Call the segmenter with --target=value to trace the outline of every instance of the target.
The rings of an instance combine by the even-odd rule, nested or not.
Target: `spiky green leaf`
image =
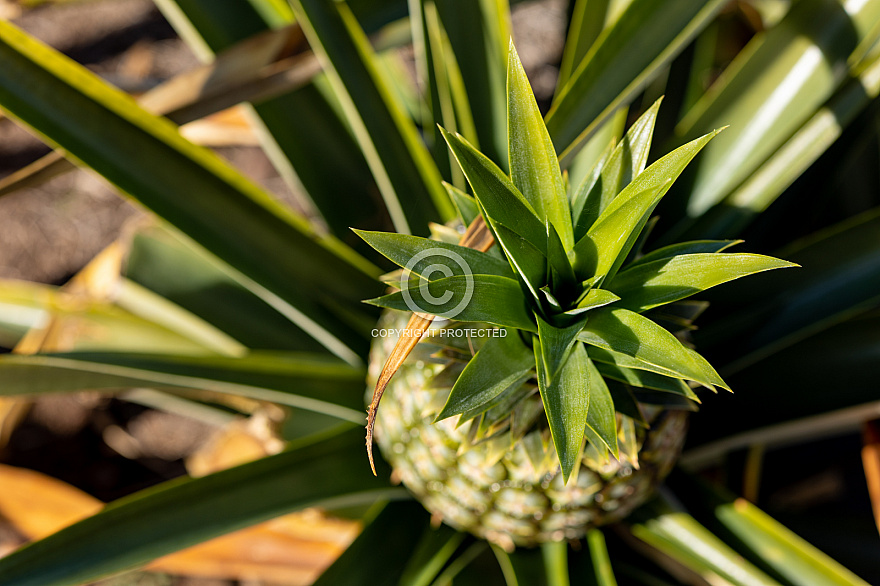
[[[495,275],[513,279],[515,276],[508,263],[480,251],[465,247],[420,237],[394,233],[355,230],[356,233],[381,254],[393,262],[428,280],[437,280],[441,275],[445,277],[468,274]]]
[[[663,259],[685,254],[709,254],[722,252],[735,245],[742,243],[742,240],[698,240],[673,244],[654,250],[643,255],[630,263],[626,267],[627,270],[637,265]]]
[[[617,586],[617,583],[604,536],[600,529],[592,529],[587,532],[586,539],[597,586]]]
[[[473,190],[476,198],[488,216],[487,221],[491,226],[499,222],[524,237],[531,244],[545,254],[547,237],[545,225],[533,208],[501,169],[458,134],[452,134],[440,129],[456,158]]]
[[[583,344],[575,344],[568,358],[556,377],[550,382],[547,376],[547,367],[544,362],[540,339],[534,337],[534,348],[540,393],[562,469],[563,477],[567,482],[581,454],[590,403],[590,382],[589,359]]]
[[[309,438],[298,442],[282,453],[197,479],[181,478],[139,492],[113,503],[97,514],[27,546],[0,560],[0,574],[5,585],[81,584],[143,565],[149,561],[229,532],[312,506],[354,506],[391,498],[407,498],[403,489],[390,488],[386,482],[373,477],[364,462],[362,453],[363,437],[361,429],[354,428],[331,437]],[[388,468],[379,462],[385,477]],[[340,468],[348,473],[339,475]]]
[[[522,341],[516,331],[500,330],[506,334],[504,337],[491,337],[468,363],[454,385],[447,401],[436,420],[440,420],[462,413],[478,410],[516,383],[525,375],[534,368],[535,364],[533,353]]]
[[[766,256],[742,253],[731,254],[713,253],[679,255],[668,258],[640,264],[618,274],[606,287],[621,297],[616,306],[640,312],[693,295],[720,284],[752,274],[780,268],[796,267],[796,264]]]
[[[633,535],[649,544],[696,573],[713,581],[724,582],[737,586],[780,586],[777,582],[743,558],[735,551],[686,512],[674,508],[661,499],[656,499],[635,514],[640,520],[631,527]]]
[[[508,150],[512,180],[543,222],[549,221],[559,234],[566,251],[574,245],[571,220],[566,192],[555,151],[539,110],[528,79],[511,40],[508,52],[507,80]]]
[[[469,226],[480,213],[479,207],[475,199],[456,187],[448,183],[444,182],[444,187],[457,211],[460,218],[464,226]]]
[[[714,131],[683,146],[662,157],[634,179],[608,206],[587,233],[575,246],[573,253],[575,270],[580,279],[595,275],[612,275],[625,259],[657,204],[695,156],[719,131]]]
[[[625,383],[637,387],[679,394],[699,403],[698,397],[690,387],[680,379],[672,378],[648,371],[623,367],[607,362],[596,360],[595,364],[600,373],[607,378]]]
[[[109,352],[77,352],[65,354],[20,355],[8,354],[0,358],[0,369],[4,382],[0,394],[12,395],[74,391],[88,389],[108,391],[130,387],[146,387],[212,391],[279,403],[326,414],[356,423],[364,422],[358,390],[362,385],[364,371],[323,355],[313,355],[294,353],[252,353],[242,358]]]
[[[503,224],[495,222],[493,229],[500,245],[510,264],[536,300],[540,298],[538,291],[547,284],[548,268],[548,259],[541,251],[524,238]]]
[[[668,331],[641,315],[625,309],[605,308],[593,312],[579,338],[588,344],[627,355],[647,364],[656,366],[663,370],[676,373],[676,377],[692,380],[709,387],[719,386],[726,389],[730,389],[708,362],[698,354],[686,347]]]
[[[405,291],[394,293],[367,301],[373,305],[405,311],[416,311],[466,322],[485,322],[504,327],[509,327],[535,332],[536,328],[527,310],[526,300],[517,281],[502,277],[485,275],[464,275],[439,279],[432,282],[420,281]]]
[[[348,6],[342,3],[329,3],[318,0],[292,0],[293,9],[312,47],[320,57],[344,112],[363,151],[396,226],[400,232],[425,232],[428,222],[440,218],[451,219],[454,210],[442,185],[439,173],[424,144],[420,141],[415,126],[407,116],[385,78],[380,73],[369,41]]]
[[[620,298],[615,294],[603,289],[590,289],[577,304],[576,308],[565,312],[567,315],[577,315],[618,301]]]
[[[590,400],[588,415],[586,424],[602,441],[615,457],[619,457],[615,408],[613,399],[603,377],[590,359],[586,357],[585,363],[589,374]]]
[[[359,361],[358,354],[366,350],[367,332],[341,318],[334,305],[350,304],[353,291],[374,288],[370,275],[379,272],[338,240],[319,236],[307,220],[281,204],[205,148],[198,148],[181,136],[174,125],[143,110],[130,97],[114,89],[88,71],[5,22],[0,23],[0,103],[9,112],[64,149],[188,235],[246,277],[259,283],[266,299],[328,349],[351,362]]]
[[[576,241],[583,237],[620,191],[645,169],[652,140],[654,128],[661,100],[657,100],[630,128],[625,136],[602,164],[600,173],[596,176],[590,175],[585,178],[572,200],[572,216],[574,220],[574,236]]]
[[[542,359],[546,372],[546,380],[548,384],[552,384],[556,376],[567,359],[575,343],[577,336],[582,329],[586,320],[582,318],[564,327],[557,327],[548,323],[536,314],[538,334],[541,344]]]
[[[654,0],[633,0],[613,26],[604,32],[585,56],[564,87],[558,91],[547,117],[548,130],[566,165],[582,144],[622,105],[626,104],[644,89],[646,83],[679,53],[725,4],[723,0],[696,3],[689,0],[674,0],[658,3]]]

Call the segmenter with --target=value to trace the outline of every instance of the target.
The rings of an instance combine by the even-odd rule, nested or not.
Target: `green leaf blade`
[[[539,299],[539,290],[547,283],[548,267],[548,260],[544,254],[527,240],[503,224],[495,222],[493,228],[501,247],[513,268],[532,294],[535,299]]]
[[[627,265],[626,270],[637,265],[658,260],[665,259],[684,254],[703,254],[720,253],[735,245],[742,243],[742,240],[699,240],[673,244],[648,252]]]
[[[99,513],[18,551],[0,560],[0,572],[5,584],[18,586],[56,583],[75,584],[84,583],[142,565],[152,560],[217,536],[311,506],[343,506],[370,503],[383,498],[406,499],[404,490],[390,488],[387,482],[373,477],[362,453],[363,439],[362,429],[355,428],[326,438],[313,438],[299,442],[289,450],[273,456],[197,479],[184,478],[168,482],[116,501]],[[349,471],[344,475],[338,474],[339,468]],[[383,466],[382,476],[389,474]]]
[[[540,220],[535,211],[507,176],[490,160],[471,145],[461,135],[448,133],[441,127],[441,132],[465,174],[481,207],[487,212],[490,225],[495,222],[503,224],[524,237],[531,244],[545,254],[547,237],[544,223]]]
[[[447,401],[435,421],[463,413],[477,410],[509,388],[535,367],[533,352],[524,345],[515,331],[502,330],[507,334],[502,337],[491,337],[469,362],[455,383]]]
[[[700,402],[693,390],[681,379],[673,378],[649,371],[623,367],[610,363],[596,360],[595,364],[600,373],[605,377],[637,387],[679,394],[697,402]]]
[[[622,298],[616,306],[639,312],[682,299],[723,283],[756,273],[782,268],[796,267],[796,264],[766,256],[742,253],[733,254],[713,253],[699,253],[682,255],[640,264],[617,275],[607,287]]]
[[[579,240],[592,226],[598,218],[618,194],[625,187],[645,169],[652,141],[654,127],[662,98],[656,101],[630,128],[625,136],[603,163],[599,176],[593,183],[590,176],[586,177],[572,201],[572,215],[575,219],[575,239]]]
[[[660,70],[674,58],[715,15],[726,4],[721,0],[712,0],[706,3],[695,3],[688,0],[674,0],[658,3],[653,0],[633,0],[614,25],[601,34],[563,88],[559,89],[546,119],[549,133],[560,153],[563,164],[567,164],[580,147],[617,109],[631,101]]]
[[[367,301],[373,305],[405,311],[414,311],[413,304],[420,312],[467,322],[482,322],[534,332],[536,328],[527,310],[526,299],[517,281],[501,277],[485,275],[454,276],[431,282],[421,281],[406,291],[401,291]]]
[[[537,105],[528,79],[511,40],[508,52],[508,99],[507,103],[508,123],[508,151],[512,181],[535,210],[540,220],[547,221],[556,228],[567,251],[574,245],[571,217],[568,209],[566,192],[555,151]]]
[[[540,392],[561,466],[564,480],[567,482],[581,454],[590,403],[589,360],[583,344],[575,344],[568,358],[555,379],[548,381],[547,368],[544,363],[540,340],[535,339],[535,354]]]
[[[617,437],[617,428],[614,402],[609,389],[601,374],[593,362],[587,356],[586,363],[589,374],[589,389],[590,403],[586,425],[599,437],[615,458],[619,458],[619,453]],[[603,446],[595,446],[598,450]]]
[[[800,586],[867,586],[867,583],[768,515],[757,507],[744,499],[738,499],[734,502],[718,506],[715,513],[720,522],[733,533],[752,551],[788,580]]]
[[[583,328],[587,318],[580,319],[565,327],[557,327],[548,323],[536,314],[536,320],[542,355],[542,361],[546,370],[546,379],[548,384],[552,384],[560,370],[567,360],[579,333]]]
[[[584,297],[578,303],[576,308],[566,312],[567,315],[577,315],[581,313],[611,304],[617,302],[620,298],[612,292],[602,289],[590,289]]]
[[[777,582],[749,562],[743,559],[739,554],[686,512],[674,509],[660,497],[643,507],[634,515],[641,520],[630,527],[633,535],[656,548],[691,570],[714,581],[722,581],[737,586],[780,586]]]
[[[130,387],[171,388],[193,390],[208,390],[289,405],[329,415],[355,423],[363,422],[362,402],[358,390],[362,385],[364,370],[321,355],[294,353],[253,353],[240,358],[209,355],[205,356],[149,354],[145,353],[93,351],[62,354],[24,355],[7,354],[0,359],[0,371],[5,382],[0,394],[21,395],[89,389],[108,391]]]
[[[367,348],[368,333],[344,321],[328,305],[355,305],[351,291],[376,289],[372,281],[378,270],[336,239],[319,236],[306,220],[278,202],[211,152],[184,139],[172,124],[141,109],[134,101],[73,62],[26,35],[7,22],[0,22],[0,57],[5,65],[0,72],[0,105],[15,116],[182,231],[247,278],[260,283],[265,294],[290,318],[328,349],[354,363]]]
[[[581,279],[596,275],[613,275],[624,261],[656,206],[685,168],[702,149],[720,131],[714,131],[686,144],[661,158],[632,180],[608,206],[583,238],[576,244],[573,253],[576,272]]]
[[[494,275],[514,279],[515,275],[507,263],[481,251],[461,246],[414,236],[402,234],[370,231],[355,230],[355,233],[381,254],[398,265],[429,280],[434,280],[429,275],[429,268],[432,274],[442,274],[447,277],[467,274]],[[445,267],[445,271],[433,269],[436,264]]]
[[[659,367],[663,371],[676,373],[676,378],[685,378],[710,387],[718,386],[730,390],[711,365],[695,352],[687,348],[669,332],[648,319],[637,313],[625,309],[605,308],[593,312],[579,338],[585,343],[633,357],[642,362]]]
[[[454,209],[441,183],[441,176],[411,121],[407,116],[388,83],[380,73],[369,41],[347,5],[316,0],[292,0],[293,10],[311,45],[322,60],[331,82],[373,173],[397,229],[404,233],[426,233],[428,222],[438,219],[436,214],[445,219],[454,217]]]

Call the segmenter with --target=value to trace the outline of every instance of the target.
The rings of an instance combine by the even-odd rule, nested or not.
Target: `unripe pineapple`
[[[682,447],[686,429],[687,411],[644,406],[650,431],[635,423],[631,417],[617,413],[619,460],[605,456],[589,444],[584,450],[577,475],[565,485],[534,378],[510,392],[521,396],[518,414],[532,413],[536,421],[525,433],[511,428],[509,415],[493,414],[499,420],[489,423],[476,418],[460,424],[458,416],[432,423],[447,399],[454,379],[448,375],[460,372],[467,357],[457,350],[469,347],[468,337],[455,334],[464,325],[455,323],[441,329],[432,329],[429,336],[405,362],[387,388],[385,399],[377,415],[375,436],[385,459],[392,465],[396,475],[432,514],[449,524],[510,549],[514,544],[527,546],[546,541],[582,537],[587,529],[623,518],[650,495],[656,485],[669,473]],[[375,382],[399,338],[392,333],[375,339],[370,358],[370,377]],[[393,332],[406,328],[406,314],[390,310],[384,314],[377,327]],[[472,338],[470,344],[480,344]]]
[[[375,232],[357,232],[378,251],[403,268],[385,281],[400,290],[370,302],[385,308],[413,312],[408,323],[400,312],[384,314],[370,361],[376,387],[370,405],[367,444],[371,450],[374,419],[380,447],[399,478],[430,511],[447,522],[507,547],[582,536],[588,528],[622,518],[648,496],[673,465],[684,439],[685,413],[656,405],[689,406],[698,399],[691,386],[729,388],[709,363],[681,340],[701,306],[679,301],[700,291],[749,274],[794,265],[759,255],[722,253],[735,242],[698,241],[672,245],[642,255],[639,238],[657,204],[693,157],[716,133],[699,138],[645,167],[659,103],[653,105],[605,155],[576,189],[569,188],[516,52],[511,44],[508,71],[509,176],[460,136],[441,131],[475,195],[446,187],[466,230],[464,236],[438,225],[432,239]],[[457,320],[447,327],[430,327],[435,316]],[[378,403],[387,389],[388,397],[377,415]]]

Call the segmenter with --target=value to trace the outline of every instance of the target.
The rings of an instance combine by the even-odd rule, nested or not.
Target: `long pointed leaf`
[[[258,128],[257,136],[272,164],[296,195],[306,209],[317,207],[332,232],[343,241],[357,243],[348,231],[349,226],[361,226],[364,218],[383,214],[380,203],[368,195],[375,185],[363,155],[322,89],[309,75],[295,89],[276,95],[251,96],[253,120]],[[270,30],[293,22],[293,13],[285,0],[252,0],[247,2],[207,0],[160,0],[157,5],[177,31],[205,62],[220,64],[243,47],[254,43],[254,38],[272,38]],[[276,54],[294,42],[302,42],[302,33],[298,25],[292,25],[288,40],[275,47]],[[209,86],[217,81],[224,68],[207,76],[207,82],[189,84]],[[193,115],[199,115],[194,108],[185,108],[183,113],[191,120]],[[175,113],[175,121],[182,124],[180,113]],[[156,96],[147,95],[148,102],[154,102]],[[248,75],[256,75],[255,68],[251,67]],[[345,167],[345,174],[332,172]],[[249,87],[254,88],[261,84],[252,82]],[[311,61],[318,61],[310,54]],[[239,102],[247,96],[239,96]]]
[[[674,509],[665,503],[654,501],[636,515],[644,519],[631,527],[635,536],[651,545],[698,574],[717,581],[723,580],[735,586],[780,586],[777,582],[743,559],[733,550],[688,514]]]
[[[346,5],[315,0],[292,0],[294,11],[313,48],[321,59],[382,193],[398,231],[424,233],[429,222],[437,219],[437,212],[444,219],[451,219],[454,210],[440,182],[441,178],[427,150],[420,140],[414,126],[405,114],[376,68],[375,58],[367,38]]]
[[[565,327],[556,327],[546,322],[536,314],[536,319],[543,363],[546,370],[546,380],[548,384],[552,383],[567,359],[575,343],[576,337],[583,327],[586,320],[581,319]]]
[[[540,298],[538,291],[547,284],[548,270],[548,259],[541,251],[524,238],[503,224],[495,222],[492,226],[500,246],[507,257],[510,264],[536,300]]]
[[[523,196],[501,169],[459,135],[443,131],[443,135],[463,170],[479,203],[488,213],[490,222],[499,222],[522,236],[542,253],[546,254],[546,229],[543,221],[539,219],[534,209]]]
[[[589,374],[590,393],[590,403],[587,421],[587,425],[602,441],[617,459],[619,456],[615,408],[614,402],[608,387],[599,371],[593,362],[587,356],[586,363]],[[602,446],[595,446],[598,450]]]
[[[626,269],[634,268],[634,266],[683,254],[700,254],[719,253],[735,245],[744,242],[741,240],[699,240],[669,245],[649,252],[639,257],[635,260],[626,265]]]
[[[607,308],[594,311],[578,339],[600,348],[625,354],[643,362],[655,365],[665,370],[678,373],[678,378],[686,378],[711,387],[718,386],[729,389],[711,365],[695,352],[687,348],[670,333],[650,320],[634,312],[624,309]]]
[[[622,105],[633,99],[646,83],[679,53],[725,4],[722,0],[714,0],[704,3],[681,0],[659,3],[652,0],[633,0],[613,26],[604,32],[585,57],[564,88],[560,90],[546,118],[548,130],[564,164],[574,155],[579,147]]]
[[[597,586],[617,586],[617,584],[603,533],[598,529],[593,529],[587,532],[586,539],[589,551],[591,564],[595,575]]]
[[[714,518],[716,528],[728,531],[736,538],[736,547],[754,562],[772,570],[794,586],[867,586],[867,583],[751,503],[710,485],[703,480],[680,475],[675,484],[699,511]]]
[[[622,298],[615,306],[640,312],[685,298],[720,284],[752,274],[780,268],[796,267],[796,264],[765,256],[741,253],[737,254],[685,254],[641,264],[616,275],[607,288]]]
[[[332,299],[343,305],[345,292],[370,290],[375,269],[335,239],[320,238],[304,219],[281,205],[207,150],[195,147],[180,136],[172,125],[143,111],[133,101],[66,58],[40,44],[7,23],[0,23],[0,58],[5,63],[0,74],[0,105],[163,217],[246,276],[261,284],[277,304],[287,306],[287,315],[328,348],[352,362],[366,347],[366,336],[338,317],[326,304]]]
[[[475,411],[486,404],[516,383],[535,366],[533,353],[521,341],[517,332],[505,330],[506,335],[502,337],[491,337],[468,363],[451,390],[448,400],[435,420],[439,420],[462,413]]]
[[[547,378],[547,365],[544,363],[540,340],[535,338],[534,350],[537,367],[540,393],[562,469],[563,477],[567,482],[581,454],[590,403],[590,374],[586,350],[582,344],[576,343],[568,358],[558,374],[552,381]]]
[[[266,301],[250,280],[243,278],[219,259],[194,242],[167,225],[145,226],[134,234],[124,268],[125,277],[198,316],[225,332],[252,350],[267,349],[318,352],[322,349],[320,344]],[[179,275],[188,275],[182,280]]]
[[[576,244],[574,252],[575,268],[579,277],[586,278],[595,275],[613,274],[626,257],[657,204],[695,156],[719,131],[714,131],[679,148],[661,158],[630,182],[608,206],[583,238]]]
[[[572,201],[572,215],[575,220],[575,241],[579,240],[591,227],[620,191],[624,188],[645,169],[652,141],[653,132],[661,100],[658,100],[632,125],[625,136],[603,163],[600,174],[591,182],[591,177],[586,177]]]
[[[514,279],[515,276],[508,263],[486,253],[470,248],[408,235],[382,232],[356,231],[358,235],[379,252],[400,266],[406,268],[413,273],[430,280],[437,280],[425,273],[435,264],[444,266],[448,271],[435,270],[433,275],[442,274],[446,276],[470,274],[493,275]]]
[[[510,37],[509,6],[507,0],[434,0],[458,63],[472,112],[476,131],[482,151],[499,165],[507,165],[506,74],[508,41]]]
[[[570,249],[574,243],[571,218],[568,208],[566,193],[555,150],[548,134],[525,72],[511,40],[508,52],[507,82],[508,148],[512,181],[531,205],[542,222],[547,221],[556,228],[566,249]]]
[[[735,189],[787,140],[831,95],[844,79],[847,70],[846,61],[861,39],[880,18],[880,3],[866,2],[842,5],[825,3],[820,0],[809,0],[794,6],[783,21],[754,42],[756,48],[743,51],[739,60],[731,66],[736,72],[723,85],[706,97],[682,123],[681,131],[687,136],[694,136],[722,124],[731,124],[731,130],[710,146],[699,164],[687,207],[689,216],[698,216]]]
[[[363,423],[361,390],[364,373],[362,369],[350,367],[336,360],[328,360],[326,356],[276,353],[255,353],[242,358],[99,352],[79,352],[66,354],[21,355],[9,354],[0,358],[0,370],[3,374],[4,385],[0,389],[0,395],[21,395],[90,389],[109,390],[131,387],[149,387],[215,391],[283,404],[323,413],[356,423]]]
[[[880,59],[856,78],[850,81],[807,121],[802,127],[739,186],[718,205],[699,218],[689,230],[693,233],[716,238],[729,237],[738,233],[759,213],[768,208],[794,181],[826,152],[856,118],[880,93]]]
[[[402,490],[389,488],[387,483],[372,477],[362,455],[362,432],[354,429],[320,441],[306,440],[277,455],[197,479],[179,479],[140,492],[113,503],[100,513],[30,545],[0,560],[0,573],[6,585],[80,584],[142,565],[151,560],[217,536],[311,506],[347,506],[368,503],[384,498],[407,498]],[[344,476],[338,473],[340,468],[348,471]]]
[[[698,397],[690,387],[680,379],[672,378],[648,371],[622,367],[609,363],[596,360],[595,365],[603,376],[637,387],[675,393],[699,402]]]
[[[415,311],[470,322],[485,322],[505,327],[510,327],[534,332],[537,328],[532,321],[526,307],[526,300],[517,281],[501,277],[485,275],[464,275],[439,279],[433,282],[421,281],[405,290],[367,301],[373,305],[405,311]]]
[[[571,19],[562,58],[559,69],[559,75],[557,91],[564,87],[571,75],[578,67],[604,28],[609,24],[610,8],[613,3],[609,0],[576,0],[571,7]]]

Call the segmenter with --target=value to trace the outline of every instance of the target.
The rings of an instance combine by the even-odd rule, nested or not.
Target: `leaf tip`
[[[375,402],[376,408],[372,402],[367,411],[368,418],[366,429],[366,446],[368,458],[372,473],[376,477],[377,475],[373,453],[373,432],[377,410],[378,402]]]

